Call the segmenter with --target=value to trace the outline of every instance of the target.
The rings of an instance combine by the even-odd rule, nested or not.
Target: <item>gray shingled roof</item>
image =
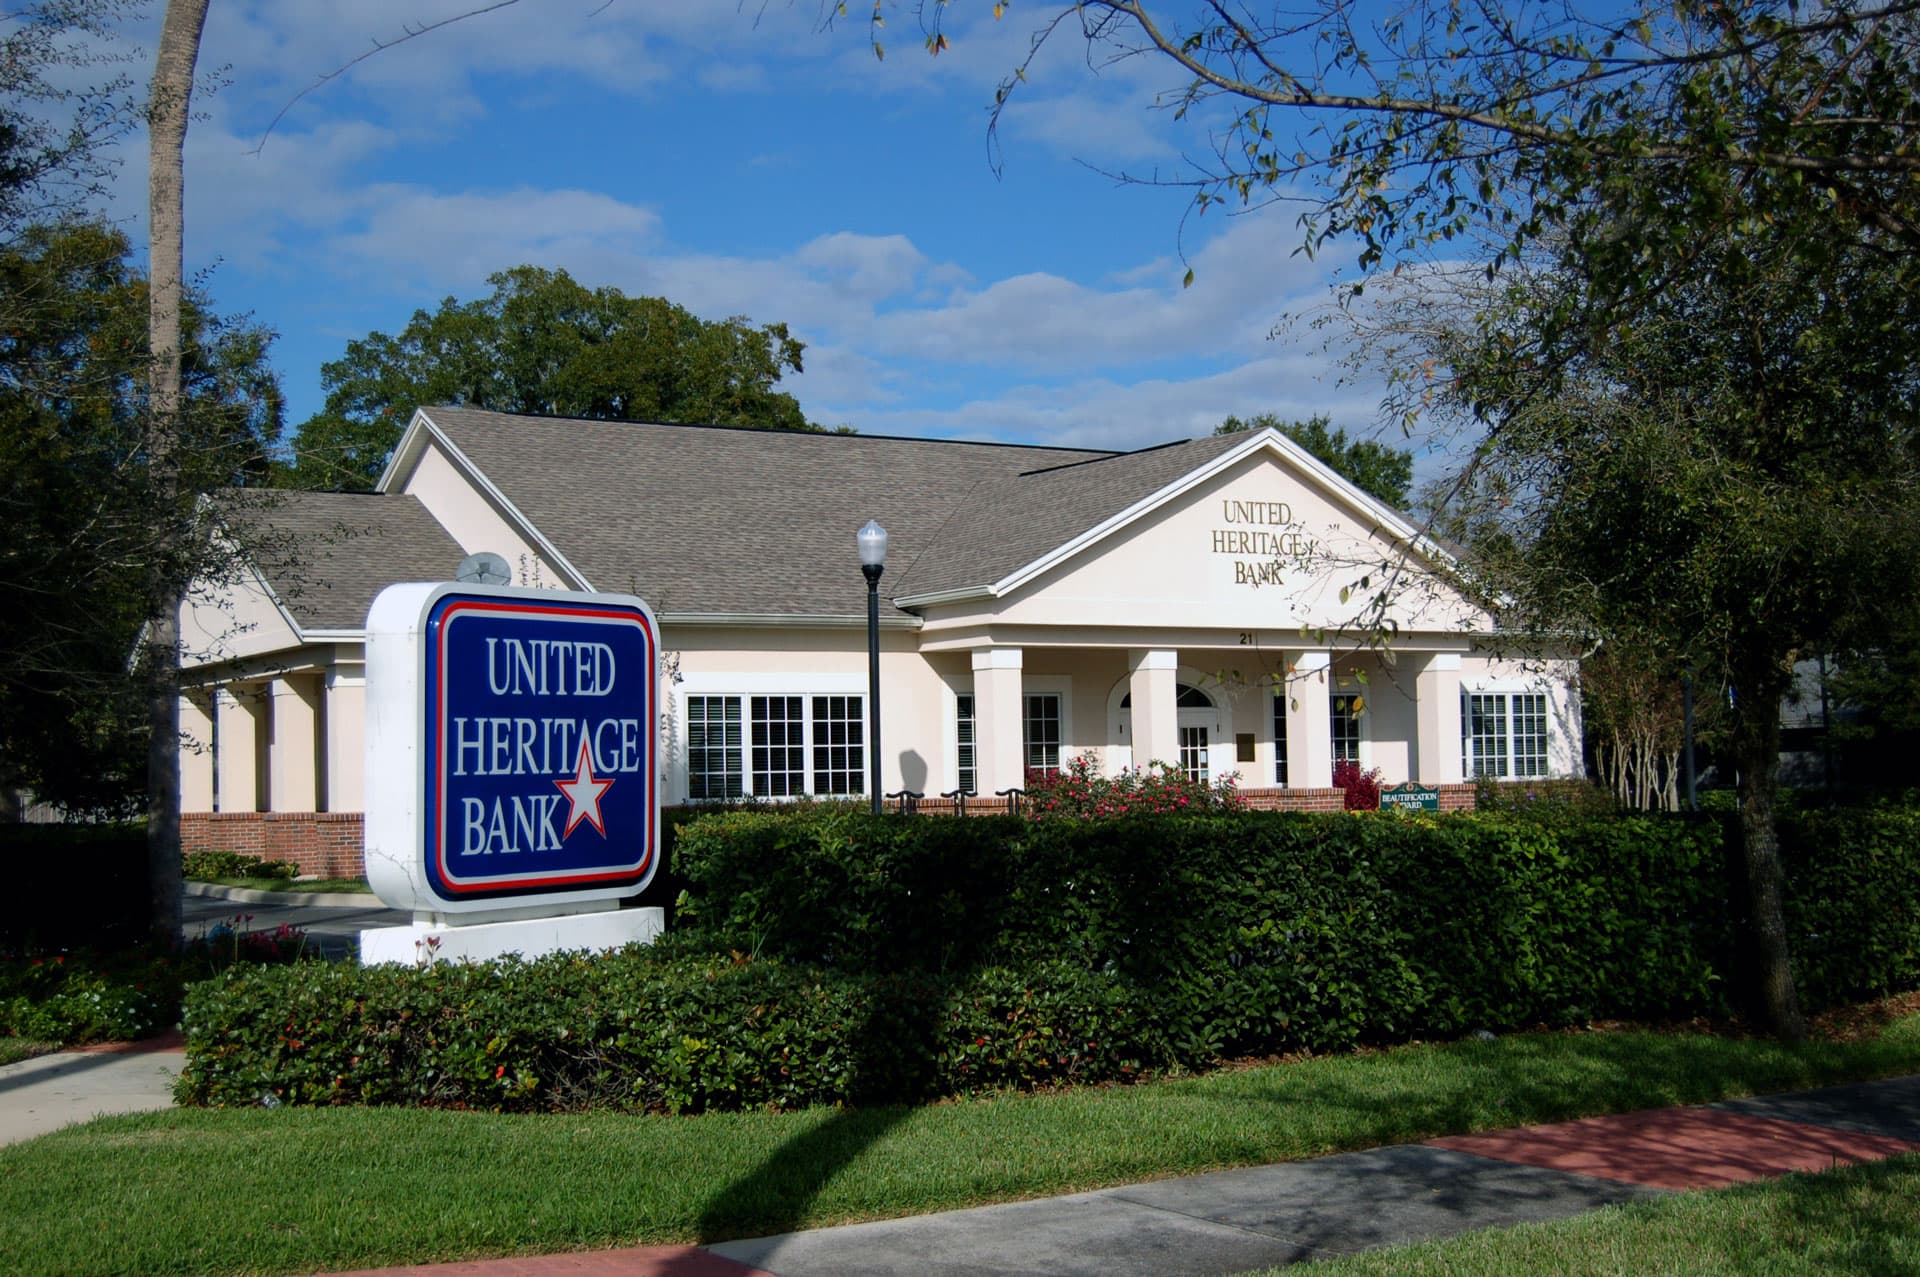
[[[988,585],[1023,567],[1246,441],[1246,435],[1208,437],[1024,474],[1007,481],[980,485],[968,496],[965,521],[959,521],[920,554],[893,590],[896,598]]]
[[[1061,491],[1075,504],[1053,509],[1047,497],[1005,503],[1030,475],[1068,465],[1152,456],[964,442],[528,417],[463,408],[429,407],[425,414],[597,589],[638,593],[660,613],[859,615],[866,590],[856,562],[854,531],[872,517],[890,534],[888,568],[881,590],[890,599],[921,578],[916,563],[937,551],[944,578],[970,575],[983,584],[998,577],[1006,543],[1035,544],[1065,528],[1043,551],[1137,499],[1140,477],[1120,466],[1125,485],[1040,479],[1034,488]]]
[[[238,526],[256,564],[295,619],[304,629],[360,629],[375,595],[386,585],[401,581],[451,580],[464,552],[413,496],[357,493],[271,492],[228,498],[222,515]]]

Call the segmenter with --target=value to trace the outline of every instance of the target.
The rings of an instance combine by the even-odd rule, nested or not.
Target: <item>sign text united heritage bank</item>
[[[1283,501],[1221,499],[1221,518],[1227,526],[1211,530],[1211,549],[1213,554],[1231,556],[1234,560],[1234,584],[1256,587],[1281,584],[1284,569],[1306,563],[1318,544],[1295,523],[1291,506]]]

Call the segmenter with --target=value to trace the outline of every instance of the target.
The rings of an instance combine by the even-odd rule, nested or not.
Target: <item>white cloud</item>
[[[329,236],[327,243],[344,274],[378,275],[390,287],[412,286],[428,292],[474,287],[490,273],[520,263],[567,267],[594,284],[615,268],[649,249],[658,235],[659,219],[652,211],[588,190],[472,192],[449,195],[396,185],[369,190],[358,228]]]

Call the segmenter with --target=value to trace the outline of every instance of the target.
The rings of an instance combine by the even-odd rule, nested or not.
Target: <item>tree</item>
[[[491,296],[462,303],[449,296],[434,312],[418,311],[398,337],[378,332],[349,344],[343,358],[324,365],[325,409],[299,428],[294,482],[307,487],[371,487],[415,407],[437,403],[594,419],[672,421],[811,431],[795,398],[774,388],[785,371],[801,371],[803,346],[782,323],[752,327],[741,317],[711,323],[662,298],[629,297],[611,286],[588,290],[562,271],[524,265],[490,276]]]
[[[1361,269],[1413,273],[1465,252],[1497,285],[1544,254],[1559,290],[1526,287],[1435,357],[1404,367],[1415,408],[1448,401],[1488,423],[1478,456],[1508,485],[1515,554],[1574,570],[1532,572],[1531,618],[1582,615],[1598,626],[1636,624],[1717,653],[1735,706],[1729,730],[1741,774],[1743,855],[1767,1018],[1784,1037],[1804,1034],[1786,946],[1773,815],[1780,695],[1796,652],[1873,629],[1916,555],[1911,387],[1920,287],[1920,6],[1910,0],[1822,5],[1668,3],[1584,14],[1569,6],[1507,6],[1487,0],[1425,0],[1372,18],[1351,0],[1261,11],[1224,0],[1173,6],[1145,0],[1089,0],[1052,9],[1032,48],[1072,25],[1106,53],[1163,58],[1182,77],[1176,105],[1215,127],[1216,162],[1189,175],[1198,207],[1297,200],[1309,250],[1339,235],[1358,241]],[[946,3],[918,5],[932,53],[944,50]],[[1002,108],[1033,62],[1032,54],[998,94]],[[871,29],[877,51],[885,4],[876,1]],[[1380,276],[1350,282],[1355,300]],[[1659,372],[1641,377],[1629,350]]]
[[[184,145],[197,61],[209,0],[167,0],[148,102],[149,158],[149,354],[146,457],[159,533],[147,575],[146,645],[143,655],[148,711],[148,854],[154,933],[167,942],[178,936],[181,921],[182,867],[179,834],[179,717],[177,687],[180,658],[179,611],[186,582],[191,579],[190,550],[196,543],[189,491],[181,485],[181,433],[182,322],[187,300],[184,279]]]
[[[20,303],[0,339],[0,514],[9,532],[0,545],[0,792],[28,788],[44,799],[82,810],[123,810],[145,788],[140,766],[146,735],[141,685],[129,677],[128,658],[148,613],[151,565],[178,553],[168,542],[170,518],[157,508],[147,410],[147,285],[123,233],[100,224],[70,223],[29,228],[0,253],[0,295]],[[183,318],[179,480],[190,491],[262,481],[280,424],[278,389],[266,360],[269,336],[256,328],[224,322],[189,295]]]
[[[1331,419],[1320,413],[1306,421],[1283,422],[1273,413],[1262,413],[1245,420],[1229,415],[1214,431],[1215,436],[1269,428],[1279,430],[1347,480],[1398,511],[1406,506],[1413,473],[1413,455],[1409,451],[1392,448],[1372,440],[1349,439],[1344,428],[1331,428]]]
[[[109,35],[120,20],[138,9],[137,0],[27,0],[0,16],[0,243],[10,243],[26,228],[74,212],[100,193],[113,161],[110,144],[125,136],[139,116],[127,98],[128,79],[116,75],[99,84],[76,85],[77,70],[106,61],[94,40]]]

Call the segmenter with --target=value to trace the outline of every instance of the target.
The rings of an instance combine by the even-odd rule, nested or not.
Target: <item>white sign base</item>
[[[363,965],[390,963],[424,967],[440,962],[482,961],[514,954],[529,959],[557,952],[582,950],[595,951],[651,942],[664,931],[664,909],[653,907],[603,911],[460,925],[431,925],[419,922],[402,926],[360,931],[360,960]]]

